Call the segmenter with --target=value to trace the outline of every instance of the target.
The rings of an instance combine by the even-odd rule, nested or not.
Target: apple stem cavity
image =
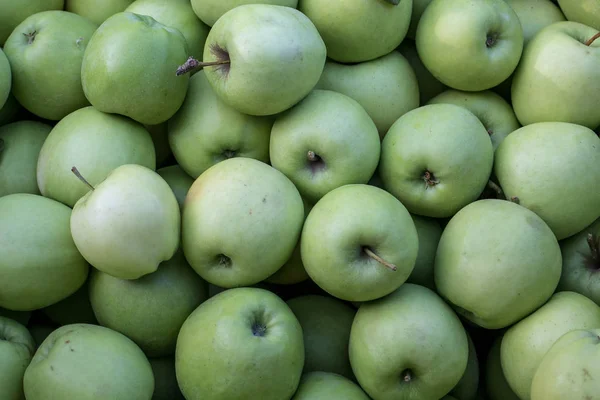
[[[489,48],[493,47],[496,43],[498,39],[498,34],[494,33],[488,33],[486,37],[486,41],[485,43],[487,48]]]
[[[402,372],[402,379],[404,383],[410,383],[413,379],[413,375],[411,370],[409,369],[407,369]]]
[[[425,189],[427,189],[436,185],[440,183],[430,171],[426,170],[423,175],[422,178],[425,182]]]
[[[585,43],[586,46],[591,46],[594,42],[596,39],[600,38],[600,32],[599,32],[593,36],[588,40]]]
[[[32,44],[34,41],[37,34],[37,31],[32,31],[34,32],[27,33],[23,33],[23,34],[27,39],[27,44]]]
[[[589,233],[587,236],[587,243],[589,247],[590,251],[590,255],[585,256],[585,265],[590,269],[596,271],[600,271],[600,235]]]
[[[366,254],[368,256],[393,271],[397,271],[397,266],[393,264],[388,262],[379,256],[370,249],[368,247],[364,247],[363,250]]]
[[[71,170],[76,177],[85,184],[92,190],[95,190],[94,186],[91,185],[81,174],[75,166],[71,168]]]

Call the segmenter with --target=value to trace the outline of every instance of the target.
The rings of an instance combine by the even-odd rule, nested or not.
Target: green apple
[[[494,153],[492,143],[484,126],[476,116],[466,108],[452,104],[431,104],[413,110],[400,117],[392,126],[383,140],[379,170],[385,189],[398,198],[412,214],[441,218],[450,217],[463,207],[477,199],[486,186],[492,170]]]
[[[335,61],[344,63],[368,61],[388,54],[398,46],[406,36],[411,20],[413,0],[405,0],[401,1],[389,0],[366,1],[360,0],[298,0],[298,9],[310,18],[317,28],[327,47],[327,54],[329,58]]]
[[[316,28],[309,18],[294,8],[267,4],[244,4],[232,9],[219,18],[210,31],[205,45],[203,57],[204,62],[214,66],[205,68],[206,77],[220,99],[240,112],[253,115],[273,115],[289,109],[307,95],[316,85],[324,68],[327,52],[324,42]]]
[[[25,326],[11,319],[0,316],[0,376],[2,376],[2,384],[0,387],[0,397],[4,400],[20,400],[24,399],[23,386],[23,377],[26,369],[32,359],[35,348],[35,343],[33,338]]]
[[[5,42],[4,51],[10,62],[12,73],[12,92],[21,105],[33,114],[45,119],[58,121],[70,113],[90,104],[84,94],[81,81],[81,70],[85,49],[98,26],[84,18],[69,12],[52,10],[41,12],[30,16],[17,26]]]
[[[31,311],[51,305],[71,295],[85,283],[89,267],[75,246],[68,223],[72,213],[70,208],[56,201],[35,194],[10,194],[0,198],[0,306],[15,311]]]
[[[124,11],[152,17],[158,22],[162,24],[179,30],[185,38],[188,46],[189,55],[198,58],[202,57],[205,42],[210,28],[198,19],[189,0],[172,0],[168,1],[160,0],[136,0],[124,10]]]
[[[530,209],[540,216],[551,228],[559,240],[566,238],[582,230],[600,217],[600,191],[593,189],[600,187],[600,138],[590,129],[576,124],[560,122],[544,122],[526,126],[514,132],[503,141],[496,151],[494,171],[507,198],[518,198],[520,204]]]
[[[85,259],[97,269],[120,279],[137,279],[157,270],[160,263],[172,258],[179,246],[181,218],[178,202],[171,188],[160,175],[146,167],[134,164],[126,164],[116,168],[100,183],[77,201],[70,219],[71,232],[76,246]],[[73,172],[79,179],[89,184],[74,166]]]
[[[131,339],[150,357],[159,357],[173,355],[179,331],[187,317],[204,301],[209,297],[206,283],[194,272],[186,261],[182,252],[178,251],[173,258],[160,264],[157,271],[134,280],[120,279],[97,270],[91,271],[90,288],[90,299],[95,314],[101,325],[122,333]]]
[[[251,4],[266,4],[284,6],[296,8],[299,0],[191,0],[191,4],[196,15],[201,20],[207,25],[212,27],[221,16],[232,9],[242,5]]]
[[[411,22],[408,30],[407,37],[414,40],[416,36],[417,27],[422,15],[427,7],[433,0],[413,0],[413,8],[411,18]]]
[[[13,94],[9,93],[8,97],[4,105],[0,110],[0,126],[2,126],[20,120],[27,119],[27,117],[22,117],[25,111],[15,98]]]
[[[565,21],[552,24],[543,29],[530,41],[514,74],[511,90],[513,108],[522,126],[538,122],[568,122],[582,125],[594,130],[600,123],[600,114],[596,111],[600,105],[600,44],[600,40],[589,41],[597,34],[598,30],[576,22]]]
[[[547,303],[533,313],[512,326],[504,335],[501,346],[501,357],[502,369],[510,386],[521,400],[530,400],[532,380],[545,354],[560,337],[568,332],[579,329],[594,329],[600,327],[600,307],[591,300],[580,294],[573,292],[556,292]]]
[[[0,48],[0,109],[2,109],[6,103],[11,92],[12,84],[12,74],[10,64],[4,52]]]
[[[41,310],[53,323],[61,326],[78,323],[98,324],[91,303],[89,295],[89,284],[91,275],[95,270],[91,268],[90,275],[84,284],[74,293],[68,297]]]
[[[477,92],[466,92],[454,90],[447,90],[430,100],[427,104],[453,104],[461,106],[472,112],[482,123],[486,129],[491,139],[494,151],[504,139],[509,134],[518,129],[520,125],[511,106],[499,95],[489,90]]]
[[[587,330],[577,330],[566,333],[557,340],[543,357],[532,380],[531,395],[531,400],[556,400],[573,398],[592,399],[600,393],[600,383],[597,379],[597,372],[600,367],[600,329],[589,329]]]
[[[59,201],[71,207],[91,189],[72,175],[71,168],[75,166],[93,186],[103,181],[109,173],[120,165],[129,164],[138,164],[155,169],[155,153],[152,139],[143,126],[128,118],[122,116],[103,113],[92,107],[86,107],[70,114],[55,125],[41,148],[37,165],[37,182],[42,195]]]
[[[302,196],[314,204],[327,193],[334,189],[347,184],[366,184],[376,170],[379,161],[381,145],[377,128],[367,112],[357,101],[346,95],[329,90],[314,90],[295,107],[277,118],[271,131],[270,144],[270,157],[272,166],[282,172],[295,184]]]
[[[518,16],[504,0],[433,0],[425,10],[419,22],[416,34],[416,42],[418,53],[423,63],[432,74],[443,83],[454,89],[466,91],[479,91],[489,89],[499,84],[511,75],[519,62],[523,48],[523,32]]]
[[[363,303],[356,314],[352,327],[349,344],[349,353],[351,365],[360,385],[371,398],[380,400],[413,399],[438,399],[445,395],[459,382],[465,371],[468,361],[468,342],[467,335],[458,317],[452,310],[435,292],[422,286],[406,283],[388,296],[371,302]]]
[[[436,252],[440,238],[442,234],[442,228],[438,221],[432,218],[423,217],[415,215],[411,215],[417,231],[418,239],[418,253],[414,268],[407,280],[407,282],[421,285],[429,288],[435,291],[434,274],[434,265]]]
[[[154,374],[155,386],[154,392],[152,400],[185,400],[180,390],[177,382],[174,357],[161,357],[159,358],[149,358],[150,363]]]
[[[540,30],[549,25],[556,22],[565,21],[565,17],[560,8],[550,0],[505,0],[516,13],[522,26],[523,31],[524,45],[526,46],[529,42]]]
[[[484,370],[485,374],[484,380],[486,388],[486,393],[489,399],[490,400],[519,400],[519,398],[510,387],[502,370],[501,357],[501,350],[502,336],[498,336],[494,341],[489,351],[487,356]]]
[[[156,158],[156,167],[158,168],[162,166],[167,162],[168,162],[172,155],[168,139],[168,128],[167,121],[159,124],[153,125],[143,125],[150,134],[154,145]]]
[[[189,76],[177,76],[175,72],[178,65],[185,61],[189,51],[185,38],[179,30],[163,25],[151,17],[122,11],[110,17],[99,27],[90,40],[84,54],[81,69],[81,80],[86,97],[92,105],[100,111],[125,115],[143,124],[154,125],[164,122],[171,118],[183,103],[189,83]]]
[[[579,22],[594,28],[600,30],[600,3],[596,0],[558,0],[558,3],[561,9],[569,21]]]
[[[595,222],[578,233],[560,242],[563,259],[563,264],[561,278],[558,289],[565,291],[572,291],[580,293],[584,295],[600,305],[600,217]]]
[[[403,204],[386,191],[377,187],[363,184],[351,184],[334,189],[323,197],[310,211],[303,228],[301,240],[301,255],[306,271],[316,284],[331,295],[346,301],[369,301],[388,295],[404,283],[413,270],[418,252],[418,237],[414,222]]]
[[[475,346],[469,334],[467,332],[468,346],[468,360],[466,369],[462,377],[455,387],[451,390],[449,394],[461,400],[476,400],[479,387],[480,372],[479,371],[479,362]]]
[[[6,40],[17,26],[28,17],[39,12],[50,10],[62,10],[64,5],[64,0],[30,0],[24,1],[4,0],[0,0],[0,47],[3,47]]]
[[[256,288],[234,288],[220,293],[200,305],[185,321],[178,336],[175,359],[177,379],[183,395],[189,400],[222,400],[259,398],[263,400],[290,399],[298,387],[304,363],[304,345],[300,323],[285,302],[270,291]]]
[[[434,77],[424,65],[419,57],[414,40],[405,39],[396,50],[400,52],[407,60],[411,66],[414,72],[418,82],[420,105],[426,104],[430,99],[446,90],[446,86]]]
[[[70,324],[53,331],[39,347],[25,373],[23,382],[25,395],[28,400],[66,399],[93,400],[101,398],[116,400],[150,400],[154,389],[154,377],[149,361],[137,345],[125,336],[102,326],[86,324]]]
[[[273,118],[247,115],[240,112],[223,102],[217,95],[208,82],[205,71],[200,71],[190,78],[190,84],[184,103],[178,111],[168,122],[168,140],[174,155],[182,169],[193,178],[197,177],[210,167],[218,162],[234,157],[242,157],[253,158],[267,163],[269,159],[269,141],[271,128],[274,122]]]
[[[305,353],[304,373],[315,371],[323,371],[341,375],[349,379],[353,379],[353,374],[348,355],[348,345],[352,323],[356,312],[352,307],[335,298],[318,295],[303,295],[286,301],[300,323],[303,333]]]
[[[279,171],[264,163],[250,158],[236,157],[217,163],[197,178],[189,191],[184,204],[182,218],[182,236],[183,250],[186,258],[194,270],[208,282],[224,288],[253,285],[271,276],[290,258],[300,236],[304,219],[304,209],[303,200],[292,182]]]
[[[559,244],[550,228],[533,211],[509,201],[493,199],[475,201],[461,209],[450,221],[443,231],[436,253],[434,274],[437,291],[444,298],[466,319],[486,329],[499,329],[517,322],[544,304],[554,292],[560,279],[562,260]]]
[[[178,202],[180,209],[182,209],[187,194],[194,181],[194,179],[185,173],[186,172],[178,165],[167,166],[156,171],[170,186]]]
[[[362,388],[351,380],[341,375],[329,372],[318,371],[303,373],[298,388],[291,400],[329,400],[333,399],[356,400],[370,400]]]
[[[27,326],[30,320],[32,312],[30,311],[16,311],[10,310],[0,307],[0,317],[5,317],[13,320],[23,325]]]
[[[344,94],[354,99],[364,108],[375,123],[381,137],[385,135],[392,124],[401,116],[407,112],[419,106],[419,89],[416,76],[410,64],[403,55],[394,51],[377,59],[356,64],[343,64],[332,61],[327,62],[317,88],[321,89],[330,90]]]
[[[99,26],[107,19],[114,14],[124,11],[134,0],[100,0],[102,1],[94,0],[64,0],[65,4],[65,10],[73,13],[78,14],[90,20]]]
[[[0,169],[3,172],[0,175],[0,197],[10,194],[17,193],[23,193],[40,194],[36,176],[38,158],[41,149],[52,128],[52,127],[44,123],[35,121],[23,120],[25,121],[14,122],[0,127]]]

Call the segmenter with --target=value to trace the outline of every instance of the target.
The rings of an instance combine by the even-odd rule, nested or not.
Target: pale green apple
[[[414,72],[418,82],[420,105],[426,104],[430,99],[446,90],[446,86],[434,77],[424,65],[419,57],[414,40],[405,39],[396,50],[400,52],[407,60],[411,66]]]
[[[455,387],[448,394],[454,396],[457,398],[455,399],[466,400],[476,400],[478,392],[480,379],[479,362],[475,346],[469,334],[467,332],[468,346],[468,360],[466,369],[462,377]]]
[[[122,333],[134,341],[150,357],[173,356],[179,331],[187,317],[209,296],[206,284],[191,268],[185,259],[182,252],[178,251],[173,258],[160,264],[155,272],[134,280],[120,279],[94,269],[91,273],[90,286],[90,298],[93,310],[101,325]]]
[[[0,48],[0,109],[2,109],[6,103],[11,92],[12,84],[12,74],[10,64],[4,52]]]
[[[383,140],[379,170],[385,189],[398,198],[412,214],[440,218],[450,217],[463,207],[477,199],[486,186],[492,170],[494,153],[492,143],[484,126],[476,116],[466,108],[452,104],[431,104],[413,110],[400,117],[392,126]]]
[[[327,47],[327,54],[330,59],[343,63],[368,61],[386,55],[395,49],[406,36],[411,20],[413,0],[394,1],[390,0],[376,0],[372,1],[356,0],[298,0],[298,9],[311,19],[319,31]]]
[[[518,395],[521,400],[530,400],[532,379],[544,356],[556,341],[563,335],[568,332],[579,329],[594,329],[600,327],[600,307],[591,300],[580,294],[573,292],[557,292],[540,308],[511,327],[504,335],[501,346],[501,357],[502,369],[511,388]]]
[[[88,278],[84,284],[74,293],[68,297],[41,310],[49,319],[54,323],[60,326],[78,323],[98,324],[90,301],[89,288],[90,277],[95,270],[92,269]]]
[[[294,8],[267,4],[244,4],[232,9],[219,18],[210,31],[204,48],[203,61],[221,63],[215,66],[205,68],[206,77],[220,99],[240,112],[253,115],[273,115],[289,109],[307,95],[316,85],[324,68],[327,52],[325,45],[315,26],[309,18]]]
[[[171,118],[183,103],[189,83],[189,75],[177,76],[175,72],[180,64],[184,62],[189,54],[188,46],[185,38],[179,30],[163,25],[151,17],[127,12],[122,12],[109,17],[96,31],[90,40],[84,54],[81,69],[81,81],[85,95],[91,104],[100,111],[125,115],[143,124],[154,125],[164,122]]]
[[[596,40],[587,46],[586,43],[597,34],[598,30],[576,22],[563,21],[554,23],[541,30],[529,43],[526,47],[519,65],[514,74],[511,90],[513,108],[522,126],[538,122],[568,122],[582,125],[594,130],[600,123],[600,115],[597,111],[600,104],[600,40]]]
[[[172,154],[168,139],[168,126],[167,121],[162,123],[154,125],[144,125],[147,131],[149,132],[154,144],[156,159],[156,167],[159,168],[168,161]]]
[[[14,320],[0,316],[0,375],[2,378],[2,383],[0,386],[0,398],[3,400],[24,400],[23,385],[23,378],[25,371],[31,360],[35,351],[35,341],[26,327]]]
[[[182,237],[184,254],[193,269],[208,282],[224,288],[253,285],[269,277],[285,264],[290,257],[299,239],[304,219],[304,207],[302,198],[291,181],[280,172],[265,163],[250,158],[236,157],[218,163],[198,177],[188,192],[184,205],[182,219]]]
[[[43,11],[52,10],[62,10],[64,5],[64,0],[29,0],[25,1],[5,0],[0,0],[0,47],[3,47],[6,40],[12,32],[23,20],[32,15]]]
[[[499,329],[517,322],[544,304],[554,292],[560,279],[562,260],[559,244],[550,228],[533,211],[509,201],[493,199],[475,201],[461,209],[450,221],[444,229],[436,253],[434,274],[437,291],[444,298],[466,319],[486,329]]]
[[[310,211],[303,228],[301,240],[301,256],[307,273],[318,286],[335,297],[348,301],[369,301],[388,295],[404,283],[413,270],[418,252],[418,237],[414,222],[403,204],[386,191],[377,187],[363,184],[351,184],[337,188],[325,195]]]
[[[505,0],[516,13],[522,26],[523,31],[524,45],[526,46],[529,42],[540,30],[549,25],[556,22],[565,21],[565,17],[560,8],[550,0]]]
[[[346,95],[329,90],[319,90],[313,91],[295,107],[277,118],[271,131],[270,144],[270,158],[272,166],[282,172],[295,184],[302,196],[314,204],[331,190],[347,184],[366,184],[376,170],[380,155],[381,146],[377,127],[366,111],[357,101]]]
[[[583,126],[561,122],[544,122],[526,126],[514,132],[503,141],[496,151],[494,171],[507,198],[518,198],[519,204],[530,209],[540,216],[550,227],[559,240],[566,238],[580,231],[600,217],[600,190],[595,190],[600,184],[600,139],[594,131]]]
[[[499,95],[489,90],[477,92],[467,92],[454,90],[450,89],[438,95],[429,101],[428,104],[438,104],[442,103],[459,105],[472,112],[482,123],[486,129],[491,139],[494,151],[507,135],[521,127],[517,119],[511,106]]]
[[[344,94],[354,99],[364,108],[375,123],[381,137],[385,135],[392,124],[401,116],[407,112],[419,106],[419,89],[416,76],[410,64],[404,56],[398,52],[393,51],[386,55],[373,60],[351,65],[338,63],[330,60],[326,64],[316,88],[330,90]]]
[[[435,291],[434,274],[434,265],[436,252],[440,238],[442,234],[442,228],[438,221],[432,218],[423,217],[416,215],[411,215],[417,231],[418,237],[418,253],[414,268],[407,280],[407,282],[421,285],[429,288]]]
[[[191,0],[191,4],[195,13],[199,19],[209,26],[213,26],[218,19],[224,14],[232,9],[241,5],[252,4],[267,4],[291,7],[296,8],[299,0]]]
[[[220,161],[234,157],[242,157],[253,158],[266,163],[269,159],[269,141],[271,128],[275,119],[270,117],[251,116],[240,112],[223,102],[217,95],[210,85],[206,77],[205,71],[200,71],[190,78],[190,84],[184,103],[178,111],[168,122],[168,138],[170,146],[177,161],[183,170],[194,179],[210,167]]]
[[[586,330],[577,330],[566,333],[557,340],[543,357],[533,378],[531,390],[531,400],[587,399],[592,399],[600,394],[600,382],[597,378],[600,367],[600,329],[590,329]]]
[[[578,22],[600,30],[600,3],[596,0],[558,0],[559,5],[568,20]]]
[[[490,400],[519,400],[519,398],[510,387],[506,379],[502,369],[500,352],[501,350],[502,336],[498,336],[493,342],[487,356],[484,370],[485,374],[484,380],[486,388],[486,393],[489,399]]]
[[[279,400],[291,398],[298,386],[304,363],[304,345],[300,323],[285,302],[270,291],[254,288],[234,288],[220,293],[200,305],[185,321],[178,336],[175,361],[177,378],[182,394],[189,400],[220,400],[243,399]]]
[[[202,57],[205,42],[210,28],[198,19],[189,0],[136,0],[123,11],[152,17],[158,22],[162,24],[179,30],[185,38],[188,46],[189,55],[198,58]]]
[[[183,171],[183,169],[178,165],[167,166],[156,171],[170,186],[178,202],[180,209],[182,209],[187,193],[195,180]]]
[[[411,17],[411,21],[407,35],[407,37],[414,40],[416,36],[417,27],[422,15],[427,7],[433,0],[413,0],[413,8]]]
[[[330,400],[334,399],[353,400],[370,400],[361,387],[351,380],[341,375],[329,372],[318,371],[303,373],[298,388],[291,400]]]
[[[179,388],[177,381],[175,367],[175,358],[171,356],[169,357],[149,358],[150,363],[154,374],[155,386],[154,392],[152,400],[185,400]]]
[[[371,398],[379,400],[414,399],[438,399],[445,395],[459,382],[467,367],[469,350],[467,335],[458,317],[452,310],[435,292],[422,286],[406,283],[391,294],[383,298],[362,304],[357,312],[352,326],[349,344],[349,353],[351,365],[360,385]]]
[[[85,259],[96,269],[121,279],[137,279],[156,270],[161,262],[171,259],[175,253],[180,243],[180,210],[176,197],[164,179],[154,171],[144,166],[133,164],[126,164],[113,169],[105,179],[76,202],[70,221],[72,235],[76,246]]]
[[[135,0],[64,0],[65,4],[65,10],[82,16],[93,22],[97,25],[101,25],[106,19],[115,14],[123,11]]]
[[[38,159],[40,151],[52,127],[44,123],[35,121],[23,120],[24,121],[14,122],[0,127],[0,170],[3,172],[0,175],[0,197],[10,194],[17,193],[23,193],[40,194],[36,176]]]
[[[511,75],[519,62],[523,48],[523,32],[518,16],[504,0],[433,0],[425,10],[419,22],[416,34],[416,42],[418,53],[423,63],[432,74],[442,82],[452,88],[465,91],[479,91],[489,89],[499,84]]]
[[[124,335],[101,326],[86,324],[71,324],[59,328],[51,333],[39,347],[25,373],[23,382],[25,395],[28,400],[70,399],[87,400],[107,399],[116,400],[151,400],[154,388],[154,377],[149,361],[137,345]]]
[[[90,105],[83,92],[81,77],[81,70],[84,53],[90,39],[98,26],[82,17],[72,13],[54,10],[41,12],[30,16],[17,26],[6,41],[3,49],[10,62],[12,73],[12,93],[22,106],[32,113],[42,118],[57,121],[76,110]]]
[[[305,353],[304,373],[315,371],[321,371],[339,374],[349,379],[353,379],[353,374],[348,355],[348,345],[352,323],[356,312],[352,307],[335,298],[319,295],[303,295],[286,301],[300,323],[303,333]]]
[[[68,223],[72,213],[70,208],[56,201],[35,194],[12,194],[0,197],[0,306],[15,311],[31,311],[51,305],[69,296],[82,286],[87,278],[89,266],[78,251],[74,243]]]

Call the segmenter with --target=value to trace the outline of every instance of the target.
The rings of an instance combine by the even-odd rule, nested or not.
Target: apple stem
[[[88,186],[91,190],[95,190],[95,189],[81,174],[76,167],[72,167],[71,170],[78,179]]]
[[[23,34],[27,39],[27,44],[32,44],[34,41],[37,34],[37,31],[32,31],[34,32],[27,33],[23,33]]]
[[[308,161],[313,162],[319,161],[320,157],[313,151],[308,151],[307,156]]]
[[[425,189],[427,189],[436,185],[439,184],[439,181],[430,171],[426,170],[423,175],[422,178],[425,182]]]
[[[373,252],[373,251],[366,247],[364,247],[364,251],[367,255],[375,260],[388,268],[393,271],[397,271],[397,267],[393,264],[388,262]]]
[[[516,204],[520,204],[520,199],[518,197],[514,196],[509,198],[510,201]]]
[[[592,233],[587,234],[587,243],[589,247],[590,251],[590,255],[586,259],[586,263],[589,268],[595,270],[600,270],[600,236]]]
[[[489,179],[487,186],[491,189],[496,193],[498,198],[502,199],[506,199],[505,198],[502,188],[494,182],[490,180]]]
[[[600,32],[598,32],[598,33],[591,37],[585,44],[587,46],[591,46],[594,41],[599,38],[600,38]]]
[[[223,65],[230,64],[230,60],[226,60],[209,62],[202,62],[195,59],[194,57],[190,56],[186,61],[186,62],[177,68],[176,75],[179,76],[187,73],[198,68],[203,68],[207,67]]]

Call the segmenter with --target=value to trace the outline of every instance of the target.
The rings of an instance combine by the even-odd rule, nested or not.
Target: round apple
[[[573,21],[581,23],[600,30],[600,3],[596,0],[558,0],[558,3],[561,9],[569,21]]]
[[[103,0],[100,2],[97,0],[64,0],[65,4],[65,10],[85,17],[99,26],[107,19],[114,14],[124,11],[134,0]]]
[[[516,13],[523,28],[524,46],[526,46],[533,37],[543,28],[556,22],[565,21],[566,19],[560,8],[550,0],[505,0]],[[575,0],[579,2],[580,0]]]
[[[0,110],[0,126],[8,124],[12,122],[16,122],[18,120],[27,119],[30,117],[23,117],[24,111],[25,111],[15,98],[13,94],[9,92],[9,95],[4,105]]]
[[[23,378],[25,371],[33,356],[35,349],[35,343],[33,338],[27,328],[21,324],[11,319],[0,316],[0,375],[2,378],[2,385],[0,385],[0,398],[4,400],[19,400],[24,399],[23,386]]]
[[[322,399],[369,400],[369,398],[359,385],[358,385],[351,380],[343,376],[331,372],[316,371],[303,374],[298,389],[291,400],[315,400]]]
[[[195,13],[199,19],[209,26],[213,26],[218,19],[224,14],[232,9],[241,5],[250,4],[267,4],[291,7],[292,8],[296,8],[299,0],[218,0],[191,0],[191,4]]]
[[[185,400],[180,390],[177,382],[174,357],[162,357],[158,358],[149,358],[150,363],[154,374],[155,384],[155,389],[153,395],[152,400]]]
[[[181,210],[182,208],[187,194],[194,181],[195,180],[184,172],[179,165],[167,166],[156,171],[170,186],[176,198]]]
[[[62,10],[64,5],[64,0],[30,0],[26,1],[0,0],[0,47],[4,46],[6,40],[17,26],[28,17],[34,14],[50,10]]]
[[[0,109],[2,109],[6,103],[11,92],[12,82],[12,74],[10,64],[4,52],[0,48]]]
[[[494,341],[488,353],[484,370],[485,374],[484,380],[486,387],[486,393],[488,396],[489,400],[520,400],[519,398],[510,387],[502,370],[501,357],[501,350],[502,336],[498,336]]]

